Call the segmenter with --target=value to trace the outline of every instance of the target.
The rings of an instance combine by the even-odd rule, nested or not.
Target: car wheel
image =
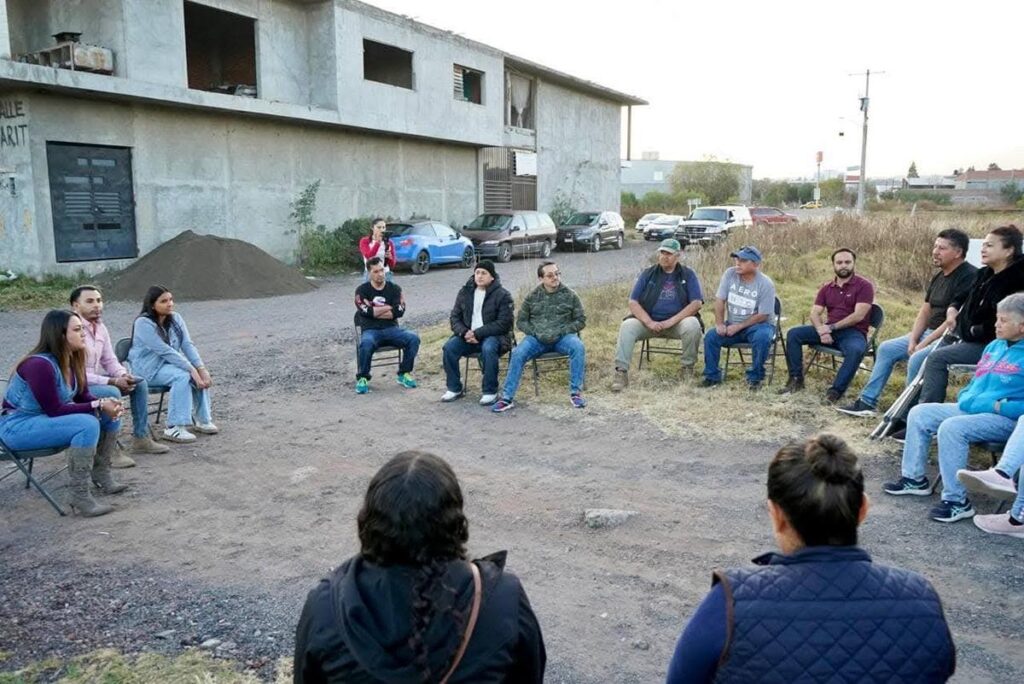
[[[512,254],[511,246],[508,242],[499,244],[497,255],[497,260],[502,263],[506,263],[511,260]]]
[[[463,254],[461,264],[462,268],[468,268],[472,267],[475,263],[475,251],[473,247],[466,247]]]
[[[589,244],[589,251],[593,253],[599,252],[601,247],[600,241],[600,237],[596,233]]]
[[[429,270],[430,264],[430,259],[427,251],[420,251],[417,255],[414,261],[413,261],[411,269],[413,274],[420,275],[425,273]]]
[[[542,258],[546,258],[550,257],[552,250],[551,242],[546,240],[541,244],[540,255]]]
[[[613,244],[615,249],[622,249],[624,245],[624,234],[620,232],[617,236],[616,240]]]

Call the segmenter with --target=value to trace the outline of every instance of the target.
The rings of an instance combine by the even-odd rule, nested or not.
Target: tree
[[[821,203],[829,205],[842,205],[845,188],[844,181],[840,178],[833,178],[820,182],[821,198]]]
[[[988,171],[1000,171],[1001,169],[997,163],[993,162],[988,165]]]
[[[912,161],[907,173],[907,178],[919,178],[918,169],[917,171],[916,162]]]
[[[1012,205],[1018,203],[1024,196],[1024,188],[1012,182],[1007,182],[1000,188],[1000,194],[1007,203]]]
[[[670,183],[674,193],[681,196],[697,193],[707,198],[710,204],[720,204],[739,195],[739,165],[715,161],[704,161],[702,162],[683,162],[676,165],[671,174]]]

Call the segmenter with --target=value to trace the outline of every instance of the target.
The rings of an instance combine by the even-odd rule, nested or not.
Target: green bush
[[[321,182],[318,180],[306,187],[292,203],[290,217],[294,223],[298,238],[297,262],[305,271],[326,272],[362,266],[362,258],[358,248],[359,240],[370,233],[371,217],[363,217],[348,219],[341,226],[331,229],[324,225],[315,222],[317,196]]]

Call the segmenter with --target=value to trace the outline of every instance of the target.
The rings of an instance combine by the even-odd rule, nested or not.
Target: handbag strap
[[[450,668],[441,681],[441,684],[447,684],[449,678],[453,675],[461,661],[466,651],[477,621],[482,597],[482,582],[480,572],[476,564],[472,562],[469,563],[473,577],[474,589],[474,593],[471,610],[460,645]]]

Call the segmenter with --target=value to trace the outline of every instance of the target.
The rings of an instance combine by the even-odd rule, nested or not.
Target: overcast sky
[[[1020,0],[975,0],[955,3],[865,0],[849,3],[793,0],[693,2],[661,0],[520,0],[498,3],[475,0],[368,0],[378,6],[650,101],[650,105],[633,108],[633,156],[656,149],[662,159],[689,160],[710,157],[753,165],[755,178],[813,176],[815,151],[824,151],[823,168],[841,169],[860,162],[861,123],[858,99],[864,92],[864,69],[872,69],[867,168],[871,177],[904,175],[913,160],[921,174],[950,174],[954,168],[998,163],[1004,169],[1024,167],[1024,3]]]

